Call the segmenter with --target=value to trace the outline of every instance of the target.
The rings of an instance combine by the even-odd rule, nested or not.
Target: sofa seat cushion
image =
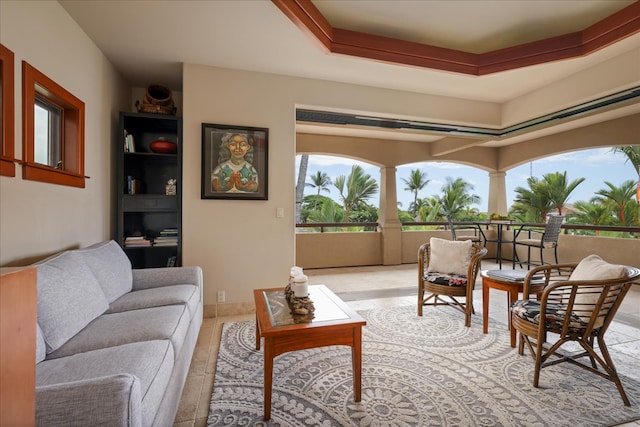
[[[81,256],[74,251],[69,251],[48,259],[41,264],[37,264],[37,318],[43,334],[47,353],[53,352],[75,335],[108,309],[108,302],[97,280]]]
[[[36,365],[36,391],[39,387],[111,376],[121,374],[133,375],[140,380],[140,386],[142,405],[143,425],[150,425],[153,420],[161,402],[173,370],[174,358],[173,347],[168,340],[151,340],[90,351],[63,358],[46,360]],[[65,405],[72,405],[72,402],[60,402]],[[47,402],[37,402],[38,407]]]
[[[110,304],[107,314],[116,313],[133,310],[179,304],[185,304],[189,311],[191,318],[195,314],[198,308],[200,297],[199,288],[194,285],[182,284],[180,285],[172,285],[130,292],[125,294]]]
[[[63,357],[103,348],[114,347],[125,344],[143,341],[160,340],[170,340],[175,354],[179,354],[191,321],[191,316],[185,305],[171,305],[102,315],[93,321],[84,329],[56,351],[48,355],[47,359]]]
[[[85,248],[80,249],[73,251],[80,256],[89,267],[100,285],[109,304],[132,289],[132,266],[129,259],[117,242],[112,240],[94,244]]]

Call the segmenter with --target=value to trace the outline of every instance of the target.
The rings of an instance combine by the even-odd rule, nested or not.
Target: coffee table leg
[[[508,325],[510,332],[510,341],[511,347],[515,347],[516,340],[515,333],[515,329],[512,324],[512,319],[510,309],[511,305],[517,300],[518,296],[518,291],[519,290],[515,289],[508,292],[508,311],[507,309],[508,317]]]
[[[483,279],[482,288],[482,292],[483,298],[482,296],[483,312],[483,333],[486,334],[488,333],[489,301],[489,288],[488,283],[487,285]]]
[[[361,402],[361,386],[362,350],[361,327],[357,327],[353,329],[352,363],[352,365],[354,388],[354,402]]]
[[[261,336],[260,326],[257,315],[256,316],[256,350],[260,350],[260,334]]]
[[[274,355],[273,354],[273,344],[271,339],[265,337],[264,354],[264,392],[263,390],[264,398],[264,420],[266,421],[270,419],[271,415],[271,402],[272,386],[273,364]]]

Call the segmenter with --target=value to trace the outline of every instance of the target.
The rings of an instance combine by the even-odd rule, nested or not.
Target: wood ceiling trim
[[[271,0],[279,9],[300,28],[319,42],[328,52],[360,57],[373,60],[441,70],[472,75],[484,75],[554,61],[587,55],[636,33],[640,32],[640,0],[589,27],[581,31],[479,54],[475,54],[467,52],[347,30],[332,27],[310,0]]]

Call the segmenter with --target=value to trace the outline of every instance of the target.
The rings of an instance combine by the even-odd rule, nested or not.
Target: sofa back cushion
[[[109,304],[132,290],[132,268],[130,260],[120,247],[115,241],[111,240],[95,244],[85,248],[74,251],[80,255],[93,273],[106,297]]]
[[[46,359],[46,346],[43,335],[42,331],[38,323],[36,321],[36,364]]]
[[[105,296],[95,277],[81,256],[75,251],[68,251],[37,265],[37,286],[38,294],[37,299],[38,323],[42,331],[46,347],[46,354],[50,353],[61,346],[80,331],[93,320],[107,310],[109,305]]]

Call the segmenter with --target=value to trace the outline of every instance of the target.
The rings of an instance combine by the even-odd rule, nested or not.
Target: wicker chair
[[[468,328],[471,323],[471,314],[474,313],[473,306],[473,291],[480,265],[481,258],[487,253],[487,249],[480,245],[469,242],[454,242],[441,239],[432,238],[429,243],[422,244],[418,252],[418,315],[422,317],[424,305],[450,305],[465,314],[465,324]],[[433,262],[434,256],[442,260],[442,254],[432,253],[433,246],[440,252],[443,241],[449,247],[456,248],[449,255],[458,256],[456,262],[464,265],[466,270],[454,272],[447,268],[439,268],[445,271],[435,271],[433,267],[437,264]],[[462,247],[467,248],[462,255],[457,255]],[[461,297],[463,301],[456,299]]]
[[[545,265],[543,256],[544,254],[543,249],[554,249],[555,263],[558,264],[557,249],[559,236],[564,216],[550,216],[545,227],[544,232],[538,229],[522,226],[514,231],[513,246],[514,257],[513,260],[513,268],[517,262],[522,268],[522,264],[526,264],[529,268],[534,265]],[[520,260],[517,251],[518,244],[527,247],[527,261]],[[538,248],[540,252],[540,263],[531,262],[531,248]],[[527,238],[517,239],[523,231],[527,233]],[[532,233],[537,234],[538,237],[533,237]]]
[[[615,274],[608,273],[608,277],[618,277],[611,279],[604,279],[603,271],[598,266],[589,268],[593,273],[594,280],[584,280],[585,269],[577,276],[577,268],[588,259],[594,260],[593,255],[577,264],[565,264],[540,266],[533,269],[524,281],[523,300],[516,301],[511,308],[512,324],[519,336],[519,353],[523,355],[525,343],[530,351],[535,363],[533,382],[533,387],[538,387],[541,369],[545,367],[563,362],[570,362],[615,383],[625,405],[630,405],[605,343],[605,334],[625,295],[634,281],[640,278],[640,270],[633,267],[608,265],[619,268]],[[528,279],[537,273],[544,273],[546,283],[539,300],[529,300],[530,284]],[[581,348],[579,352],[560,352],[560,347],[569,342],[577,343]],[[548,332],[558,334],[557,341],[546,344]],[[545,321],[540,322],[540,313],[545,313]],[[596,353],[595,340],[600,353]],[[582,358],[588,357],[588,361]]]

